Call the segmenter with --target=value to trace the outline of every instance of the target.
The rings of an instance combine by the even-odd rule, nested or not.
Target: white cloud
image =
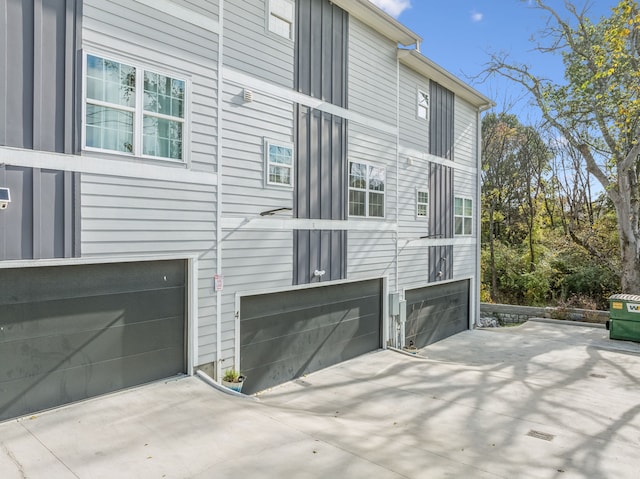
[[[405,10],[411,7],[411,3],[410,0],[369,0],[374,4],[390,15],[396,18]]]
[[[471,20],[474,22],[479,22],[483,20],[484,14],[480,12],[472,11],[471,14]]]

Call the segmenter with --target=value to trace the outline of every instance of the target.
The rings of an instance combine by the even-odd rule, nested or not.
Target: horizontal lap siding
[[[477,157],[476,153],[477,145],[477,119],[476,112],[471,106],[456,96],[455,107],[454,141],[455,157],[455,163],[474,168],[477,168]]]
[[[397,85],[397,74],[396,45],[358,20],[351,16],[349,25],[348,80],[348,101],[349,109],[375,119],[392,125],[396,125],[397,104],[396,97]]]
[[[222,168],[223,182],[223,215],[228,216],[249,216],[254,217],[264,210],[286,207],[293,208],[293,189],[288,187],[266,186],[265,176],[266,172],[264,144],[265,139],[293,144],[293,103],[262,95],[255,95],[253,103],[246,103],[241,99],[242,87],[228,86],[224,94],[224,121],[222,145],[225,154]]]
[[[290,88],[293,87],[294,64],[293,59],[294,42],[281,37],[267,30],[267,15],[266,8],[269,0],[245,0],[241,1],[225,1],[224,34],[225,47],[224,62],[225,66],[276,84]]]
[[[135,62],[145,67],[187,78],[191,81],[190,124],[190,159],[192,169],[200,171],[215,171],[216,134],[217,118],[216,108],[217,64],[218,43],[216,34],[134,1],[124,0],[85,0],[83,10],[83,40],[85,48],[91,51],[93,46],[112,54],[116,59]]]
[[[428,94],[430,89],[429,80],[419,75],[401,64],[400,69],[400,90],[399,94],[400,112],[400,142],[402,146],[420,151],[428,152],[429,144],[429,120],[417,117],[418,90]]]
[[[458,245],[454,246],[454,262],[453,264],[454,278],[463,278],[471,276],[475,276],[476,270],[476,246],[472,244],[466,245]]]
[[[395,281],[395,242],[394,233],[390,232],[378,231],[373,230],[371,231],[350,231],[348,243],[348,259],[347,266],[349,280],[365,278],[388,276],[389,280],[389,290],[392,291],[396,288]]]

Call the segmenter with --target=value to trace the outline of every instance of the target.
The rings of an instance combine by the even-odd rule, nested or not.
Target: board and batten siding
[[[477,132],[478,130],[476,110],[469,104],[457,96],[455,101],[454,126],[454,137],[455,163],[473,168],[477,168],[478,164],[477,157]]]
[[[216,110],[217,96],[217,63],[218,37],[211,32],[138,2],[127,0],[85,0],[83,8],[83,45],[86,51],[106,55],[123,62],[130,61],[137,65],[162,73],[175,75],[190,80],[190,101],[187,106],[190,144],[185,147],[192,170],[215,172],[217,114]]]
[[[268,0],[244,0],[240,1],[224,1],[224,66],[287,88],[293,88],[294,82],[294,42],[269,31],[267,27],[267,18]]]
[[[350,15],[349,29],[348,74],[348,103],[349,109],[375,119],[395,126],[397,113],[397,71],[396,44],[386,38]]]
[[[400,67],[400,89],[399,93],[400,119],[400,128],[399,132],[400,142],[403,147],[428,152],[429,146],[429,118],[424,119],[417,117],[418,91],[429,94],[430,88],[429,79],[418,74],[412,70],[401,64]]]

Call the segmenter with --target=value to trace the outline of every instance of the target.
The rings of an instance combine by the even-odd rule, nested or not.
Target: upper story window
[[[473,201],[467,198],[455,197],[454,202],[454,231],[455,235],[472,235],[473,213]]]
[[[289,144],[283,144],[269,141],[265,141],[267,175],[267,184],[272,185],[286,186],[293,187],[293,146]]]
[[[418,118],[425,119],[429,119],[429,111],[430,99],[429,94],[419,90],[418,92],[417,105],[417,114]]]
[[[138,156],[176,160],[184,160],[185,111],[186,81],[159,73],[93,55],[87,53],[85,75],[85,129],[84,146],[88,149],[116,152]]]
[[[385,190],[386,172],[384,168],[357,162],[349,162],[349,216],[372,217],[384,217],[385,211]]]
[[[416,195],[416,216],[420,218],[428,216],[428,199],[429,195],[427,191],[423,191],[417,190]]]
[[[269,8],[269,18],[268,20],[269,30],[289,40],[293,40],[294,26],[295,5],[294,0],[268,0]]]

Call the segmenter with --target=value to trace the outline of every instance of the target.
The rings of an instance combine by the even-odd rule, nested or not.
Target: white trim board
[[[186,168],[185,164],[151,164],[135,158],[128,160],[123,160],[115,158],[103,158],[88,156],[80,156],[4,147],[0,147],[0,164],[15,166],[59,170],[91,174],[99,174],[120,177],[160,180],[213,186],[217,184],[217,174],[201,171],[194,171]]]
[[[219,34],[220,30],[219,22],[213,19],[205,17],[205,16],[197,12],[184,7],[168,0],[134,0],[140,3],[191,24],[202,28],[215,34]]]
[[[222,74],[224,80],[250,90],[263,93],[278,98],[290,101],[340,117],[382,132],[397,136],[398,134],[398,128],[394,125],[383,122],[349,110],[300,93],[288,88],[283,87],[251,76],[229,68],[224,68]]]
[[[381,220],[372,218],[368,220],[329,220],[313,219],[291,218],[272,218],[255,216],[257,217],[230,217],[222,218],[222,226],[223,230],[283,230],[290,231],[295,229],[310,230],[339,230],[358,231],[397,232],[397,224],[394,222]]]
[[[442,165],[457,170],[469,173],[474,175],[477,174],[477,168],[465,165],[446,159],[432,155],[428,153],[417,150],[407,147],[401,145],[399,149],[399,153],[401,160],[409,161],[420,160]]]

